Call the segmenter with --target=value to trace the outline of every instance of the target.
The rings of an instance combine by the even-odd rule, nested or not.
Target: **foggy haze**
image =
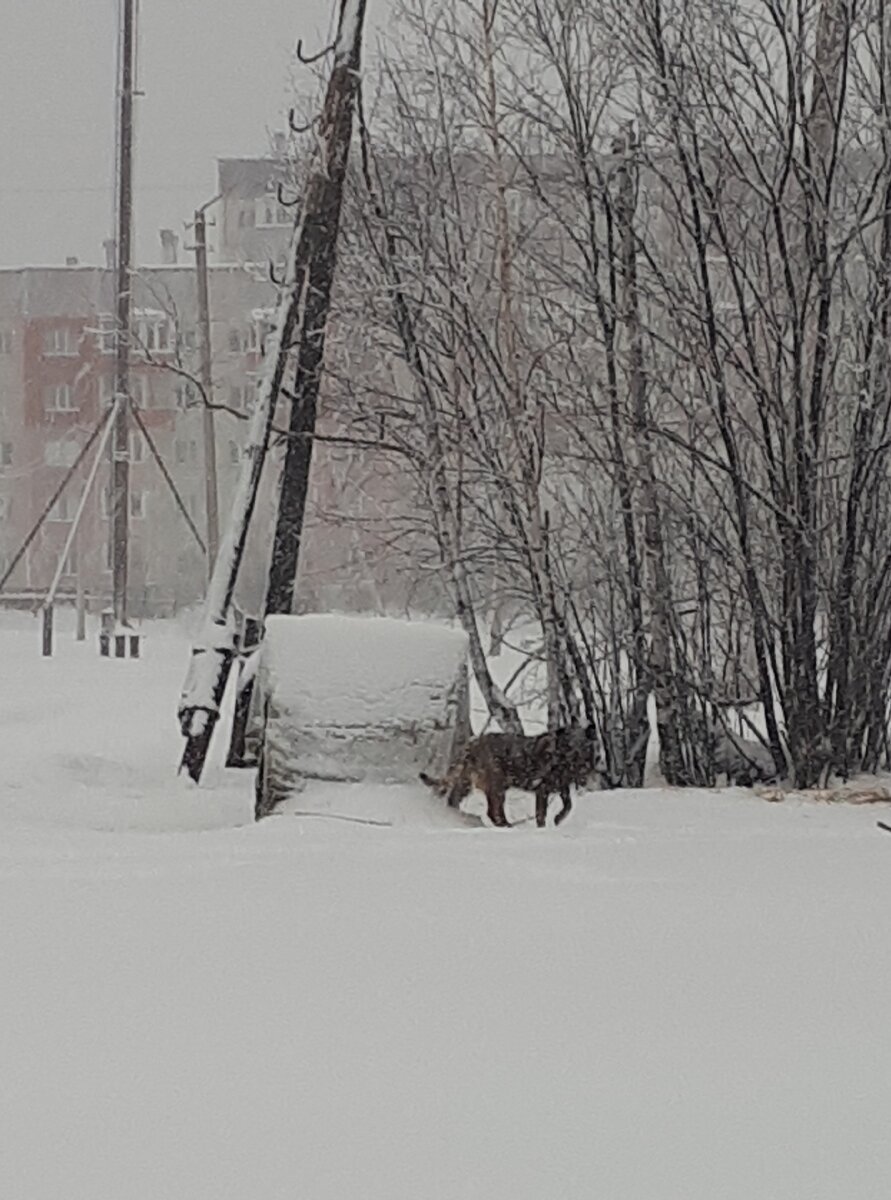
[[[263,154],[269,147],[269,131],[283,124],[292,89],[291,54],[299,35],[314,50],[331,24],[335,0],[153,0],[140,6],[139,83],[145,95],[138,100],[136,135],[136,258],[148,262],[158,261],[158,228],[168,226],[181,235],[184,220],[216,191],[215,157]],[[93,264],[102,260],[102,241],[112,234],[117,0],[29,0],[4,6],[4,37],[0,41],[0,67],[6,115],[0,131],[0,266],[63,263],[68,255]],[[370,0],[369,15],[373,22],[386,10],[387,0]]]

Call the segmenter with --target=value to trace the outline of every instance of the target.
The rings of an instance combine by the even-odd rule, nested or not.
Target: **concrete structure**
[[[468,638],[464,631],[434,622],[326,615],[269,617],[257,669],[257,683],[253,697],[255,728],[252,735],[259,740],[259,767],[256,783],[256,818],[268,815],[287,796],[302,789],[308,779],[414,785],[421,770],[440,777],[459,754],[471,733],[467,664]]]

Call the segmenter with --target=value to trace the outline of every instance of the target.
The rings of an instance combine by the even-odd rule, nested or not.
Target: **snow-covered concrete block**
[[[443,772],[469,731],[469,694],[467,674],[467,638],[464,632],[441,624],[381,618],[311,615],[269,617],[257,670],[258,707],[263,719],[263,767],[274,802],[300,787],[306,778],[346,781],[415,782],[419,771]]]

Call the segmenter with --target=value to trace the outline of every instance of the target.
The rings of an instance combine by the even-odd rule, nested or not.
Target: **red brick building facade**
[[[2,575],[108,409],[113,391],[114,271],[70,263],[64,267],[25,267],[0,271],[0,571]],[[222,409],[215,415],[221,520],[225,521],[261,367],[263,339],[275,299],[267,264],[285,255],[294,216],[277,203],[278,164],[274,159],[221,161],[217,264],[209,270],[214,400]],[[199,374],[196,279],[192,263],[168,263],[134,271],[131,370],[131,397],[192,521],[204,536],[205,518],[202,411],[195,382]],[[369,507],[380,513],[374,499],[394,494],[391,464],[378,462],[374,454],[318,444],[313,458],[310,525],[301,558],[300,607],[382,611],[392,600],[394,580],[367,537]],[[206,562],[144,438],[135,429],[131,438],[129,610],[135,615],[166,612],[199,601],[206,582]],[[47,592],[65,546],[99,442],[97,438],[3,590],[0,603],[38,602]],[[62,593],[72,594],[79,578],[93,608],[105,605],[110,595],[108,453],[103,456],[60,582]],[[264,592],[279,451],[273,450],[242,575],[240,598],[249,609],[258,609]],[[163,239],[169,260],[171,237]]]

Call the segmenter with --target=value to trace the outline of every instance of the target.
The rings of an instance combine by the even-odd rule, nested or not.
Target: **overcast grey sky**
[[[290,53],[299,35],[314,47],[329,26],[336,0],[142,0],[140,7],[140,85],[146,95],[138,101],[136,172],[137,251],[142,261],[158,261],[158,228],[168,225],[181,234],[183,220],[215,191],[215,157],[263,153],[268,147],[268,130],[280,126],[288,103]],[[118,0],[5,0],[0,45],[0,90],[5,116],[0,125],[0,266],[63,262],[68,254],[87,262],[101,262],[103,240],[112,233],[115,64]],[[389,0],[369,0],[373,25],[381,21]]]

